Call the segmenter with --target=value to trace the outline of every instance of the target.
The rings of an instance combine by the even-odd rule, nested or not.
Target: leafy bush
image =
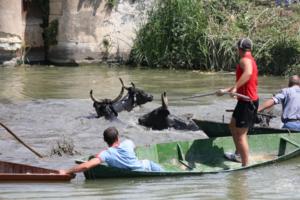
[[[270,54],[269,55],[265,61],[264,61],[266,68],[261,70],[261,72],[269,74],[279,75],[283,75],[288,71],[292,70],[293,66],[295,66],[300,63],[300,46],[299,41],[293,38],[290,38],[285,36],[281,36],[275,41],[273,41],[273,45],[265,52]]]
[[[49,46],[53,45],[57,44],[57,40],[56,39],[58,32],[58,20],[56,19],[52,21],[48,24],[50,25],[44,29],[44,36],[45,46],[47,47],[51,47]]]
[[[136,39],[132,54],[133,58],[136,62],[158,67],[182,67],[193,68],[197,62],[201,62],[202,58],[200,56],[198,49],[198,42],[203,40],[204,36],[204,31],[207,26],[207,20],[202,8],[202,4],[200,1],[192,0],[166,0],[160,2],[155,9],[150,12],[149,21],[139,32]]]
[[[110,9],[114,8],[117,4],[118,2],[118,0],[107,0],[106,5],[107,8]]]
[[[253,53],[258,63],[260,73],[266,73],[282,75],[299,63],[300,31],[299,15],[297,7],[290,10],[273,8],[261,1],[231,0],[205,0],[201,1],[193,0],[165,0],[159,2],[155,8],[150,12],[148,22],[138,31],[132,52],[132,60],[136,63],[155,67],[182,68],[219,71],[220,70],[230,71],[234,69],[238,59],[236,51],[236,41],[242,37],[250,37],[254,43]]]

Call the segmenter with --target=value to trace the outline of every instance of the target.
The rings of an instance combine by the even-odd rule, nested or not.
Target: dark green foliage
[[[109,40],[105,38],[105,40],[104,38],[102,42],[105,49],[109,49],[107,48],[111,45],[110,44]]]
[[[104,51],[102,52],[103,54],[103,58],[105,61],[108,57],[109,53],[109,49],[111,45],[109,40],[105,38],[102,40],[103,48],[104,46]]]
[[[48,27],[49,13],[50,10],[49,5],[49,0],[37,0],[39,7],[41,10],[43,14],[42,16],[43,20],[42,28],[44,28]]]
[[[107,0],[106,4],[106,8],[111,9],[115,7],[117,5],[118,1],[119,0]]]
[[[270,59],[269,63],[266,64],[266,73],[271,73],[275,75],[282,75],[287,71],[288,71],[291,66],[298,64],[300,64],[300,45],[298,41],[292,38],[287,37],[285,36],[281,36],[274,44],[270,49]]]
[[[233,0],[206,0],[202,1],[196,0],[165,0],[159,2],[157,6],[149,13],[149,18],[148,23],[143,26],[138,33],[132,52],[132,60],[136,63],[156,67],[179,68],[188,68],[204,70],[212,70],[216,71],[223,70],[230,71],[234,69],[238,59],[235,42],[242,37],[249,37],[253,40],[254,44],[253,54],[257,60],[260,72],[282,75],[299,63],[300,48],[299,35],[300,25],[299,21],[300,15],[296,7],[290,10],[270,8],[270,5],[258,0],[253,1]]]
[[[48,58],[48,51],[50,46],[55,44],[57,43],[56,38],[58,31],[58,20],[56,20],[52,21],[49,25],[49,15],[50,13],[49,0],[37,0],[40,8],[43,14],[42,16],[43,22],[41,26],[43,29],[43,36],[45,51],[45,60],[49,59]]]
[[[44,29],[44,39],[45,45],[46,47],[50,47],[52,45],[58,44],[57,43],[56,37],[58,33],[58,20],[54,20],[52,21],[51,21],[48,27]]]
[[[137,36],[136,42],[132,54],[135,60],[140,63],[145,63],[152,66],[161,67],[185,67],[192,68],[197,63],[201,62],[201,57],[200,57],[198,41],[202,41],[204,37],[204,31],[207,26],[207,22],[205,14],[203,12],[201,2],[194,0],[165,0],[167,1],[160,2],[154,10],[150,13],[149,22],[140,31]]]

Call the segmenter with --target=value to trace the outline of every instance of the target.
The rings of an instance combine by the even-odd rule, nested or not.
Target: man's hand
[[[60,175],[67,175],[68,174],[66,170],[58,170]]]
[[[231,88],[230,89],[228,92],[235,93],[237,92],[237,88],[235,86]]]
[[[217,96],[222,96],[226,93],[224,92],[227,92],[227,89],[219,89],[216,93]]]
[[[237,89],[235,85],[234,87],[230,88],[228,92],[232,93],[236,93],[237,91]],[[231,97],[236,97],[232,94],[230,94]]]

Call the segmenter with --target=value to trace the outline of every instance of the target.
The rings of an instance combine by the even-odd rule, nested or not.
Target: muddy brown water
[[[0,160],[10,161],[56,169],[66,168],[72,166],[76,158],[99,152],[105,145],[102,141],[102,131],[109,126],[116,126],[120,131],[122,139],[129,138],[139,145],[182,140],[190,140],[207,137],[200,131],[179,131],[171,129],[163,131],[154,131],[138,125],[137,121],[138,117],[161,105],[160,95],[163,91],[167,92],[170,112],[179,115],[190,113],[196,118],[222,121],[223,115],[226,122],[231,115],[224,110],[234,108],[235,100],[226,96],[222,97],[210,96],[197,99],[193,101],[182,100],[182,98],[197,93],[207,93],[223,87],[231,86],[235,79],[233,73],[201,73],[197,71],[187,71],[148,69],[135,69],[123,67],[99,66],[58,67],[32,66],[34,67],[0,68],[0,121],[5,124],[27,143],[46,157],[41,160],[13,139],[4,129],[0,128]],[[296,199],[300,199],[300,159],[296,158],[282,163],[240,172],[189,177],[149,178],[111,179],[86,181],[81,173],[69,183],[0,183],[0,199],[149,199]],[[129,112],[122,112],[119,116],[119,121],[111,122],[101,119],[94,118],[95,114],[89,95],[89,90],[93,88],[96,98],[114,98],[119,92],[121,87],[117,77],[121,77],[127,86],[133,81],[137,86],[154,95],[154,101]],[[259,92],[261,99],[267,98],[287,84],[287,79],[280,77],[259,77]],[[75,155],[51,156],[51,149],[64,139],[73,144],[76,151],[80,153]],[[271,125],[276,128],[281,126],[280,117],[272,120]],[[277,105],[273,112],[279,116],[281,108]]]

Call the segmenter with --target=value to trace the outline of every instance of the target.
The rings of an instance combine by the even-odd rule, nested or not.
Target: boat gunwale
[[[51,174],[22,174],[4,173],[0,173],[0,183],[3,182],[11,182],[15,181],[26,182],[61,182],[70,181],[73,177],[69,175]]]
[[[231,134],[228,125],[229,127],[229,123],[216,121],[199,119],[193,118],[192,120],[196,123],[200,130],[204,132],[209,138],[224,137],[231,136]],[[260,126],[254,126],[249,130],[248,135],[256,135],[275,134],[294,133],[300,133],[300,131],[290,130],[286,128],[265,127]],[[206,128],[209,126],[218,126],[219,129],[218,129],[217,133],[213,133],[212,128]],[[220,127],[224,126],[228,127],[227,130],[224,130],[220,131]]]
[[[157,172],[137,171],[133,171],[112,167],[106,166],[108,165],[100,164],[102,166],[116,170],[121,173],[125,173],[125,176],[111,177],[102,177],[105,178],[116,178],[129,177],[129,176],[133,177],[138,176],[136,177],[147,176],[172,176],[193,175],[198,175],[211,174],[224,173],[237,171],[250,169],[255,168],[269,164],[275,163],[289,159],[294,157],[298,155],[300,155],[300,148],[298,148],[293,151],[287,154],[285,154],[274,159],[264,161],[264,162],[257,163],[243,167],[242,166],[238,168],[232,169],[228,169],[216,171],[200,172],[202,171],[181,171],[171,172],[173,171]],[[79,160],[74,161],[77,163],[82,163],[87,161],[77,159]],[[97,168],[98,166],[94,167]]]
[[[57,170],[40,167],[23,164],[4,161],[0,161],[0,164],[4,164],[2,166],[6,167],[7,168],[11,168],[13,169],[8,171],[10,172],[6,172],[3,170],[4,172],[0,172],[0,182],[23,181],[22,182],[32,181],[47,182],[53,182],[70,181],[73,177],[74,179],[75,175],[63,174],[59,174],[59,171]],[[27,169],[28,167],[28,172],[13,172],[14,168],[18,168],[22,169],[23,168]]]

